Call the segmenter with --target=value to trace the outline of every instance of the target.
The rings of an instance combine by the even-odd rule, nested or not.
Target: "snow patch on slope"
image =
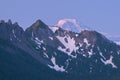
[[[74,38],[72,38],[69,36],[59,37],[61,36],[56,36],[61,43],[65,46],[65,48],[61,48],[59,45],[58,49],[66,53],[70,56],[74,57],[76,56],[71,55],[72,52],[77,50],[79,48],[77,47],[76,47]],[[65,39],[66,37],[67,41],[66,43]]]
[[[36,40],[34,40],[37,45],[36,49],[37,49],[41,48],[41,44],[44,43],[43,40],[39,40],[37,36],[35,39]]]
[[[86,37],[85,39],[84,37],[84,41],[83,39],[84,43],[86,43],[87,47],[91,45],[89,43]]]
[[[18,40],[20,42],[22,41],[16,36],[14,28],[12,31],[14,38]],[[11,36],[10,40],[12,41],[13,40]]]
[[[59,29],[59,27],[54,26],[50,27],[49,25],[49,27],[53,32],[54,34],[55,32],[55,31]]]
[[[118,44],[116,45],[120,45],[120,41],[114,43]]]
[[[89,52],[88,50],[89,58],[94,54],[92,49],[91,48]]]
[[[65,68],[64,70],[63,66],[59,67],[60,66],[56,64],[56,62],[55,57],[52,56],[51,60],[54,66],[48,65],[49,67],[56,70],[56,71],[65,72]]]
[[[49,39],[53,40],[53,37],[49,37]]]
[[[110,64],[111,64],[113,68],[117,68],[117,66],[112,62],[113,56],[110,56],[110,59],[105,61],[102,59],[101,60],[105,65]]]
[[[103,56],[102,52],[99,52],[100,56],[104,59],[107,59]]]
[[[15,34],[15,32],[13,28],[12,32],[15,38],[17,38]]]

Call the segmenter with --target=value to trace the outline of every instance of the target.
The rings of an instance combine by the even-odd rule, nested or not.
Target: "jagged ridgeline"
[[[61,27],[63,20],[58,25],[54,26],[49,26],[40,20],[38,20],[25,30],[21,29],[23,28],[18,25],[18,23],[12,23],[9,19],[7,23],[3,20],[1,20],[0,23],[0,80],[120,80],[120,46],[111,41],[101,34],[96,31],[83,29],[78,32],[74,29],[75,24],[77,24],[73,21],[69,20],[66,21],[73,22],[74,22],[74,27],[71,22],[68,28],[70,29],[65,29],[66,27],[65,27],[68,23],[63,25],[65,28]],[[72,26],[72,30],[71,28],[70,26]]]

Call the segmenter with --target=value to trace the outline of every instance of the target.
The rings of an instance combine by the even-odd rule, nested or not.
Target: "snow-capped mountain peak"
[[[79,31],[80,33],[82,29],[79,23],[76,19],[62,19],[58,21],[57,26],[66,30],[79,33]]]
[[[75,24],[73,25],[80,26],[76,19],[62,19],[60,20],[59,20],[57,25],[60,27],[64,25],[65,23],[70,22]]]

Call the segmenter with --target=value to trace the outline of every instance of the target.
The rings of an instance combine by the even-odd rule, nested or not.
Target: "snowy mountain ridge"
[[[75,26],[71,28],[75,27],[76,20],[66,19],[59,22],[59,25],[55,26],[48,26],[43,22],[40,20],[38,20],[29,27],[24,31],[17,23],[17,25],[13,24],[10,24],[10,22],[3,22],[5,21],[0,22],[0,61],[2,61],[0,69],[0,77],[1,80],[7,77],[13,77],[24,80],[26,78],[25,77],[30,80],[33,80],[34,78],[41,80],[81,80],[79,79],[86,80],[115,80],[111,78],[116,78],[117,76],[119,80],[120,72],[120,46],[111,41],[101,34],[96,31],[88,30],[82,30],[78,33],[70,30],[66,30],[62,27],[64,26],[65,28],[66,22],[66,21],[70,22],[70,26]],[[26,77],[27,74],[30,77]],[[4,74],[2,73],[1,72],[4,72]]]

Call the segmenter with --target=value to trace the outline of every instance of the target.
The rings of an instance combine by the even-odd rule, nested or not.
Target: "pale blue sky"
[[[53,25],[57,23],[58,20],[66,18],[73,18],[77,19],[80,23],[93,29],[103,32],[108,33],[108,35],[119,37],[120,35],[120,0],[0,0],[0,19],[2,19],[6,20],[10,19],[14,22],[17,21],[21,26],[25,28],[28,27],[38,19],[40,19],[45,22],[45,23],[49,25]]]

